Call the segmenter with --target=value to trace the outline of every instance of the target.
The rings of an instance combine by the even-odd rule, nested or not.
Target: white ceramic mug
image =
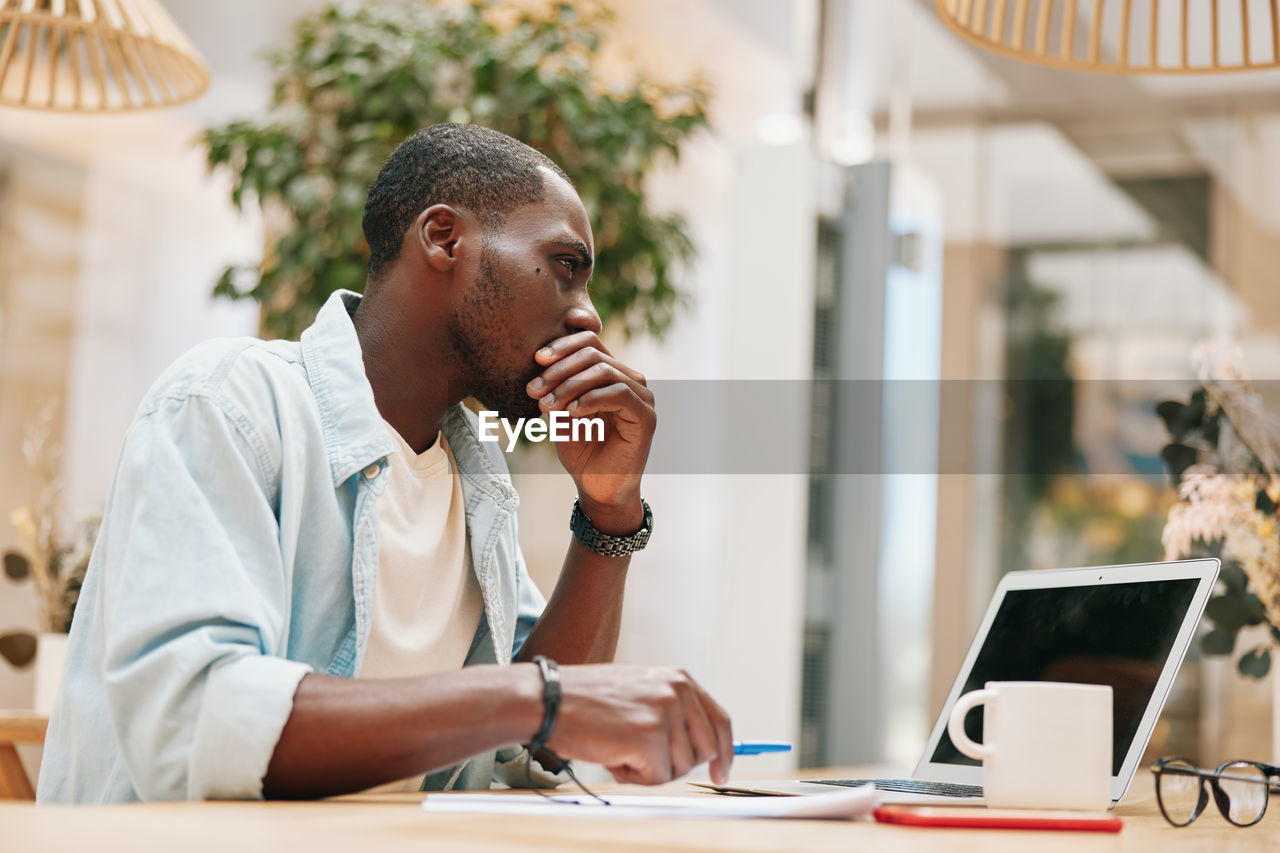
[[[1048,682],[987,682],[985,688],[960,696],[950,714],[947,730],[956,749],[969,757],[982,760],[984,799],[990,807],[1083,809],[1098,810],[1109,808],[1113,730],[1111,686]],[[963,731],[966,714],[980,704],[984,704],[983,743],[976,743]]]

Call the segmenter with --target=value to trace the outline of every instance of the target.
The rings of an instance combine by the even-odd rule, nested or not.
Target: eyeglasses
[[[1208,804],[1210,789],[1220,814],[1232,824],[1243,827],[1251,826],[1259,822],[1266,812],[1272,778],[1280,778],[1280,767],[1257,762],[1239,760],[1224,762],[1215,770],[1201,769],[1184,758],[1160,758],[1151,767],[1155,780],[1157,798],[1162,815],[1172,826],[1183,827],[1195,821]]]

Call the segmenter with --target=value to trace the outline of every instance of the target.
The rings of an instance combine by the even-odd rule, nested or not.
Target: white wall
[[[66,445],[67,504],[73,513],[99,512],[110,483],[122,438],[146,389],[176,357],[200,341],[219,336],[257,334],[257,304],[213,299],[209,293],[226,263],[252,263],[261,258],[263,239],[260,216],[255,210],[240,216],[230,205],[227,177],[207,175],[201,151],[190,146],[191,131],[184,127],[152,149],[102,150],[93,159],[85,196],[86,219],[70,376]]]

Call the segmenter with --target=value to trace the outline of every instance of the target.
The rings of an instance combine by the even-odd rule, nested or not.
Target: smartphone
[[[1105,813],[1058,810],[1008,809],[994,809],[967,807],[890,805],[876,808],[873,815],[878,822],[921,827],[954,827],[992,829],[1029,829],[1119,832],[1124,823],[1120,817]]]

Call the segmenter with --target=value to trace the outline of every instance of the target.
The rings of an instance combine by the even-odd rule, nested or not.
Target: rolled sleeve
[[[511,788],[555,788],[569,781],[568,771],[563,768],[557,772],[552,772],[544,767],[538,760],[532,758],[527,748],[522,746],[505,748],[497,753],[494,768],[494,780]]]
[[[202,712],[196,720],[191,758],[188,796],[192,799],[220,799],[261,798],[261,785],[282,730],[292,710],[293,699],[298,683],[312,670],[309,665],[269,655],[243,654],[214,668],[207,677]]]
[[[122,454],[113,503],[99,546],[105,551],[98,625],[107,706],[132,785],[142,799],[261,798],[263,777],[289,714],[298,683],[311,667],[287,658],[291,589],[280,555],[278,527],[271,502],[270,449],[228,401],[189,395],[163,401],[133,425]]]

